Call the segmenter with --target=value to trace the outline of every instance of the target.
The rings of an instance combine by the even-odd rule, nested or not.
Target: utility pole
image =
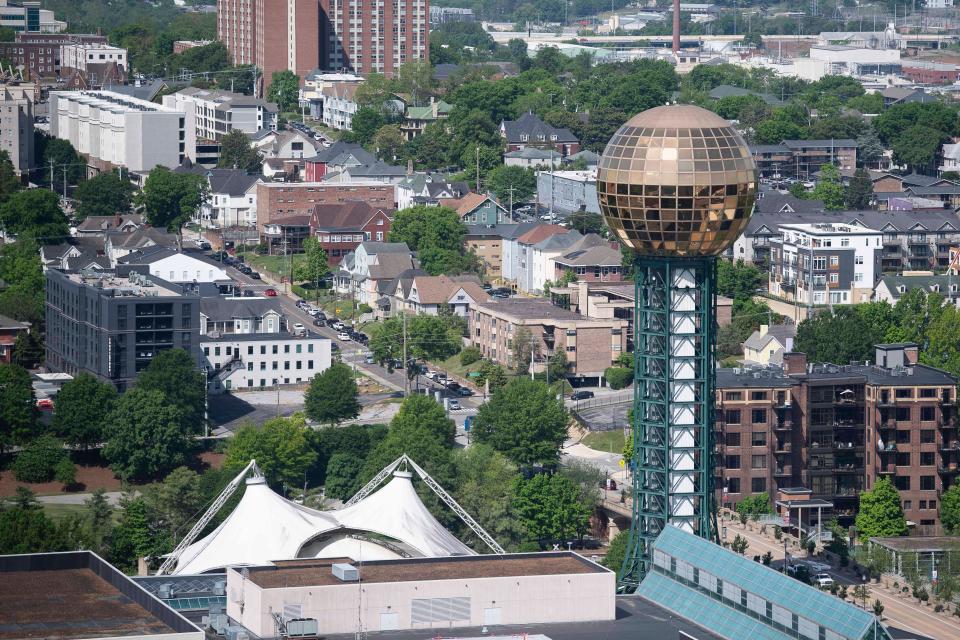
[[[402,355],[404,367],[409,366],[407,362],[407,315],[404,309],[402,313],[403,341],[402,344]],[[405,375],[405,381],[404,386],[405,396],[409,396],[410,387],[409,384],[409,376]]]
[[[479,153],[480,149],[479,144],[476,148],[476,189],[479,194],[480,188],[480,180],[479,157]]]
[[[509,189],[509,212],[510,221],[513,222],[513,194],[514,188],[511,182]]]
[[[54,162],[52,158],[50,161],[50,187],[51,191],[55,191],[54,180]]]
[[[66,164],[63,168],[63,180],[64,178],[63,187],[63,193],[64,203],[67,199],[67,168]]]

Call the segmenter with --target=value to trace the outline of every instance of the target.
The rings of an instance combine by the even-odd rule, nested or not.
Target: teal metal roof
[[[771,640],[795,640],[793,636],[782,633],[737,610],[727,606],[695,590],[684,586],[659,573],[651,572],[645,577],[636,593],[664,608],[722,637],[730,639]]]
[[[199,597],[191,597],[167,599],[162,602],[174,609],[179,611],[202,610],[209,609],[211,604],[218,604],[225,608],[227,603],[225,596],[203,596]]]
[[[713,543],[669,525],[660,534],[654,544],[654,549],[690,563],[694,567],[712,574],[727,584],[734,585],[846,638],[859,639],[872,636],[877,621],[873,615],[835,597]],[[679,605],[663,598],[663,582],[675,584],[688,599],[695,592],[703,602],[729,612],[724,614],[728,619],[734,616],[753,621],[753,617],[713,600],[695,588],[686,586],[666,576],[651,572],[642,583],[639,592],[658,604],[676,610]],[[712,630],[716,629],[713,614],[704,615],[707,605],[691,607],[690,619]],[[734,634],[720,633],[732,638],[782,638],[787,637],[768,626],[755,621],[769,632],[765,635],[745,635],[742,630]],[[649,587],[647,581],[653,579]]]

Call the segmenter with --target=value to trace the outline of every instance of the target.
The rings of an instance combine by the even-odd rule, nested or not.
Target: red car
[[[278,295],[277,291],[275,289],[269,288],[264,291],[264,295],[268,297],[277,297]]]
[[[54,401],[48,398],[44,398],[36,401],[36,405],[38,409],[42,411],[47,410],[52,411],[54,408]]]

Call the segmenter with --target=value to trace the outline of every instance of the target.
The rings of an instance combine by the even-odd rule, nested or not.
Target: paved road
[[[869,584],[868,608],[874,600],[879,598],[884,605],[884,623],[914,634],[919,634],[937,640],[955,640],[960,637],[960,624],[933,612],[931,607],[918,606],[912,602],[896,596],[874,584]],[[745,529],[737,522],[733,522],[728,519],[720,524],[727,527],[727,541],[731,540],[738,534],[746,537],[749,543],[746,556],[761,555],[770,550],[774,559],[773,566],[782,567],[784,556],[783,544],[777,542],[771,538],[758,532]],[[829,572],[837,582],[844,584],[859,584],[850,573],[831,570]],[[792,559],[796,550],[791,548]]]
[[[74,493],[70,494],[66,494],[42,496],[37,496],[36,500],[41,503],[56,504],[82,505],[93,495],[90,493]],[[121,492],[106,492],[105,495],[110,504],[115,506],[119,503],[120,497],[124,494]]]

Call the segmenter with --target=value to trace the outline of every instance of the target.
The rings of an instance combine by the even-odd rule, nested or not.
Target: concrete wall
[[[353,633],[360,631],[377,631],[389,627],[398,630],[483,626],[489,624],[520,625],[544,623],[584,622],[615,619],[615,576],[613,572],[551,576],[528,576],[386,583],[350,583],[322,586],[261,589],[250,580],[243,581],[239,573],[232,569],[227,572],[227,613],[259,637],[275,637],[270,611],[283,611],[285,604],[302,604],[301,616],[318,620],[318,634]],[[469,598],[470,615],[466,620],[413,624],[411,613],[413,599]],[[241,613],[238,600],[242,597],[245,604]],[[358,630],[358,612],[362,628]]]

